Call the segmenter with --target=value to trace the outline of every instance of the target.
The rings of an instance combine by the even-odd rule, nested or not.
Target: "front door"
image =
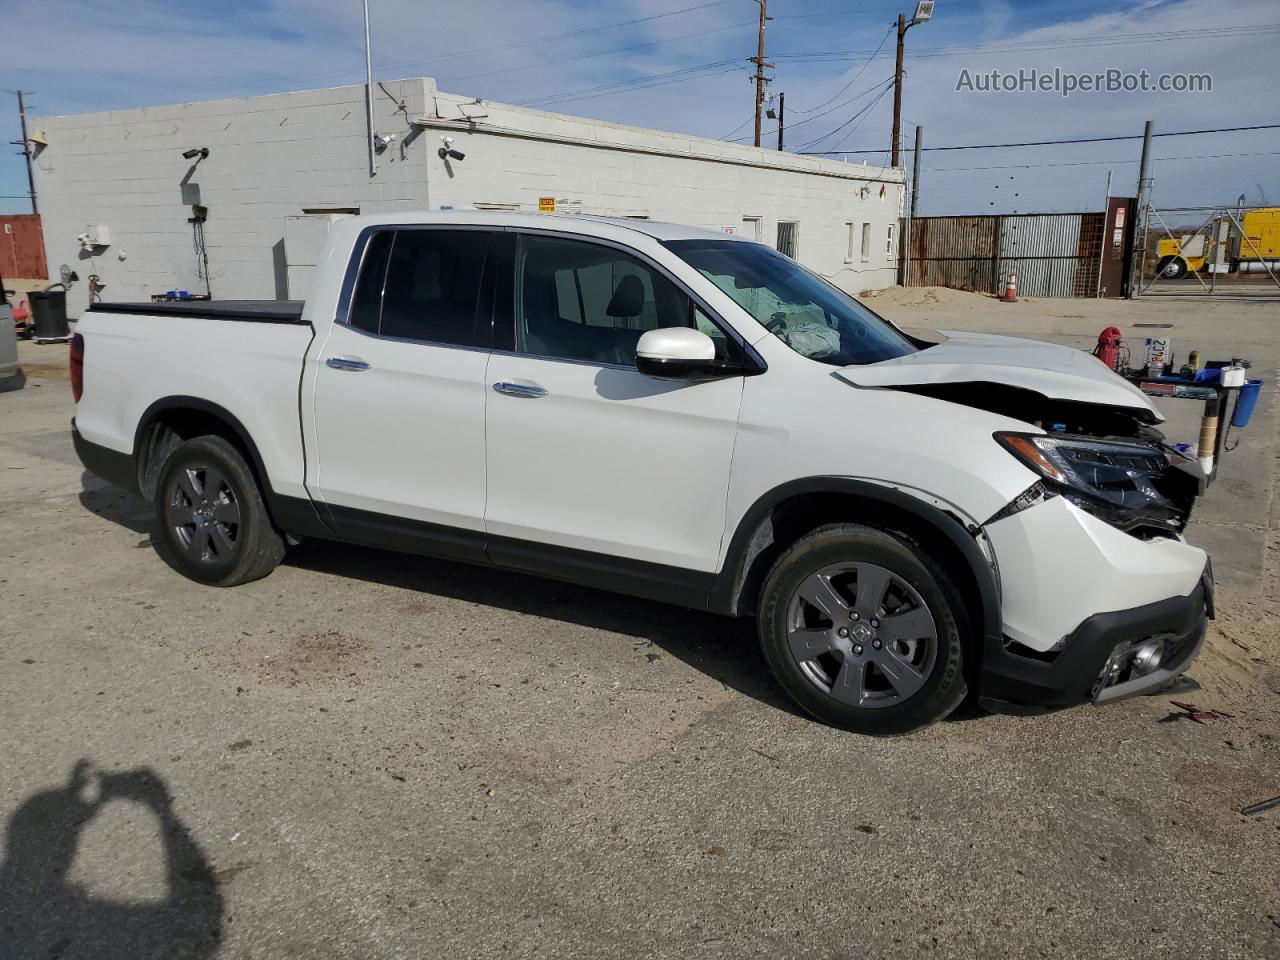
[[[347,538],[471,559],[482,559],[485,482],[484,427],[490,310],[481,294],[490,245],[504,239],[501,234],[473,230],[412,228],[377,232],[370,239],[353,293],[349,315],[335,322],[316,355],[314,396],[315,474],[308,483],[327,507],[338,533]]]
[[[678,285],[649,262],[613,246],[531,233],[520,237],[516,255],[512,349],[493,352],[486,375],[488,491],[485,519],[491,559],[503,564],[607,585],[613,575],[630,579],[628,590],[670,598],[664,581],[673,577],[696,592],[704,587],[716,565],[724,526],[726,494],[743,384],[741,377],[695,382],[658,380],[637,372],[634,363],[636,342],[646,329],[695,325],[712,336],[723,358],[735,346]]]

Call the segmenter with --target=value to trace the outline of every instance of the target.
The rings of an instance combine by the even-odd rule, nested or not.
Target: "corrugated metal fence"
[[[47,273],[40,215],[35,214],[13,215],[0,214],[0,276],[7,278],[19,278],[42,279],[47,278]]]
[[[909,250],[911,286],[944,286],[993,294],[1002,293],[1010,271],[1017,271],[1019,293],[1026,296],[1051,297],[1093,297],[1096,291],[1104,221],[1103,213],[1077,214],[1031,214],[918,218],[912,222]]]

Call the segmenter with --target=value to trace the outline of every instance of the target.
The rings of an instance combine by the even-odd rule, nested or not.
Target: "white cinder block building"
[[[67,294],[69,315],[79,317],[96,285],[103,300],[134,300],[176,290],[222,298],[303,299],[330,218],[355,213],[460,208],[571,212],[661,220],[742,233],[777,246],[851,292],[894,284],[898,220],[903,190],[903,171],[792,154],[489,102],[440,92],[429,77],[383,83],[374,100],[374,127],[380,139],[392,137],[376,155],[376,172],[370,175],[364,85],[294,93],[34,120],[44,143],[35,163],[50,273],[67,263],[80,277]],[[457,150],[464,159],[441,158],[441,148]]]

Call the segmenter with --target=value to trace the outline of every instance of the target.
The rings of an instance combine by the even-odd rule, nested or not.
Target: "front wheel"
[[[233,586],[259,579],[270,573],[284,557],[284,542],[271,522],[254,476],[239,451],[223,437],[208,435],[185,441],[172,450],[161,468],[155,492],[155,509],[161,525],[160,553],[174,569],[193,580],[213,586]]]
[[[1187,271],[1187,266],[1185,262],[1179,258],[1175,257],[1168,260],[1163,266],[1160,272],[1161,276],[1167,279],[1177,279],[1183,276]]]
[[[834,726],[863,734],[890,735],[905,733],[947,717],[966,696],[961,630],[962,602],[944,571],[914,543],[887,532],[866,526],[841,524],[822,527],[797,541],[778,559],[762,587],[758,623],[763,654],[783,688],[805,711]]]

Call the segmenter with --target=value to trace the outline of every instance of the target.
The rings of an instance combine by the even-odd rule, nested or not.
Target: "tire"
[[[257,483],[243,457],[232,444],[220,436],[205,435],[182,442],[171,450],[160,469],[153,504],[162,530],[157,540],[160,553],[169,565],[188,578],[204,584],[222,587],[237,586],[269,575],[285,556],[284,541],[272,524]]]
[[[1167,261],[1162,267],[1159,275],[1166,279],[1177,279],[1182,277],[1187,271],[1187,267],[1185,262],[1179,258],[1174,257]]]
[[[954,711],[967,694],[963,656],[964,606],[957,590],[942,568],[912,541],[879,529],[860,525],[840,524],[821,527],[798,540],[781,555],[762,584],[758,625],[763,654],[781,685],[797,704],[819,720],[847,731],[878,736],[900,735],[941,720]]]

